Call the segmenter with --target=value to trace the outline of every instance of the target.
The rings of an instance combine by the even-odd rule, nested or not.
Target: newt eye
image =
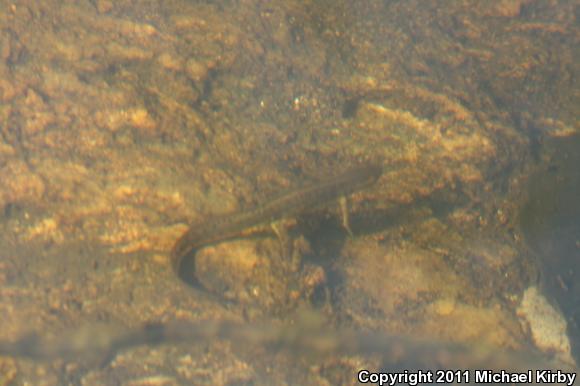
[[[360,98],[356,97],[358,98],[354,98],[346,100],[343,105],[342,110],[342,117],[346,119],[352,118],[356,115],[360,102]]]

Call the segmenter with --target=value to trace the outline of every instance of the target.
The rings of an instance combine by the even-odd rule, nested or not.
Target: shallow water
[[[578,32],[575,2],[511,1],[437,4],[418,1],[214,2],[94,2],[24,1],[0,4],[0,142],[0,350],[0,384],[81,385],[210,384],[237,385],[304,384],[355,384],[358,369],[518,367],[528,359],[562,368],[573,365],[566,339],[578,340],[574,258],[578,251],[577,155]],[[198,250],[199,278],[213,288],[213,293],[184,285],[172,271],[169,252],[188,226],[258,206],[277,193],[325,179],[366,161],[384,168],[378,182],[346,197],[352,236],[343,227],[344,210],[331,201],[283,220],[290,257],[270,229]],[[322,359],[294,349],[284,326],[300,326],[292,331],[296,340],[310,342],[327,332],[336,346]],[[299,323],[298,311],[306,307],[321,316],[322,332]],[[199,335],[210,320],[243,332],[242,337],[226,330]],[[175,333],[160,337],[158,327]]]
[[[577,357],[580,343],[579,319],[580,315],[580,289],[577,284],[580,257],[580,173],[577,167],[579,160],[580,138],[573,137],[564,139],[552,139],[547,141],[544,153],[546,160],[531,181],[530,192],[530,201],[522,213],[522,224],[528,244],[536,253],[541,266],[543,289],[559,306],[566,317],[573,350]]]

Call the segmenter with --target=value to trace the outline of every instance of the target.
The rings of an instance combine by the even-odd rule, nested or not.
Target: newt
[[[181,268],[185,258],[189,256],[196,249],[242,236],[244,231],[250,228],[274,222],[283,218],[293,217],[307,210],[346,196],[376,182],[382,173],[382,169],[379,165],[365,164],[353,168],[337,175],[325,178],[312,184],[292,189],[273,198],[251,209],[231,214],[221,215],[194,223],[185,232],[176,242],[171,253],[171,261],[174,272],[181,278]],[[343,220],[344,227],[349,230],[346,216]]]

